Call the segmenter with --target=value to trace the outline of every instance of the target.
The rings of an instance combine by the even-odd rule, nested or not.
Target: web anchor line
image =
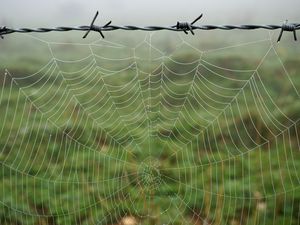
[[[169,26],[146,26],[142,27],[130,25],[123,26],[113,25],[111,20],[103,26],[99,26],[93,25],[98,16],[99,12],[97,11],[94,17],[90,26],[83,25],[85,26],[69,27],[63,26],[52,28],[20,28],[16,29],[10,28],[4,26],[0,28],[0,36],[3,40],[3,36],[14,33],[41,33],[56,32],[79,31],[85,31],[86,33],[82,38],[86,38],[91,31],[100,33],[103,39],[104,37],[103,32],[110,31],[120,30],[133,31],[137,30],[146,31],[159,31],[164,30],[182,32],[188,34],[189,30],[194,36],[194,30],[251,30],[261,29],[270,30],[274,30],[281,29],[278,39],[279,43],[282,37],[284,31],[293,32],[294,36],[294,40],[297,41],[296,31],[300,29],[300,23],[290,23],[286,20],[284,24],[280,25],[208,25],[196,26],[193,24],[202,18],[203,14],[202,14],[196,19],[192,23],[184,22],[179,22],[175,25]]]

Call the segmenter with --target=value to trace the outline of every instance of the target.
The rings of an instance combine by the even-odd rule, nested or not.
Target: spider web
[[[6,215],[4,223],[27,220],[26,224],[243,224],[265,224],[276,224],[279,213],[284,224],[299,222],[299,195],[299,130],[299,113],[292,111],[300,105],[298,88],[280,57],[280,52],[270,33],[260,40],[202,50],[198,47],[206,43],[195,44],[180,33],[161,46],[161,36],[154,32],[131,44],[126,42],[98,40],[89,44],[46,41],[34,36],[26,36],[40,44],[47,62],[37,72],[26,74],[13,71],[8,67],[4,75],[0,97],[2,120],[0,127],[1,147],[1,162],[3,182],[1,203]],[[282,95],[294,96],[283,100]]]

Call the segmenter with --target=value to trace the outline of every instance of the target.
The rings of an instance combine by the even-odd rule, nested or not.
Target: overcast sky
[[[201,13],[204,13],[203,24],[248,23],[280,23],[288,18],[291,22],[296,22],[300,21],[300,0],[204,0],[186,0],[182,1],[170,0],[84,0],[5,0],[0,0],[0,25],[6,25],[15,27],[28,26],[83,25],[89,24],[96,11],[99,10],[101,14],[97,21],[99,23],[112,20],[114,24],[123,25],[157,25],[165,25],[174,24],[177,20],[184,21],[191,21]]]

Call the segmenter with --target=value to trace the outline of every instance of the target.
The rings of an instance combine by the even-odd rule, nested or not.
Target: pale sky
[[[100,10],[100,16],[96,23],[104,23],[109,20],[118,25],[168,25],[175,24],[177,20],[184,21],[191,21],[201,13],[205,13],[201,23],[204,24],[222,24],[231,23],[235,24],[246,23],[271,23],[278,24],[288,19],[292,22],[300,22],[300,15],[299,11],[300,5],[300,0],[284,0],[280,1],[274,0],[189,0],[182,1],[170,0],[93,0],[86,1],[79,0],[0,0],[1,4],[0,11],[0,25],[5,25],[15,27],[30,26],[46,26],[69,25],[85,25],[89,24],[96,11]]]

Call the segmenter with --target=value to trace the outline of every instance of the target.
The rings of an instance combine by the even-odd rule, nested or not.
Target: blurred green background
[[[2,224],[232,224],[299,224],[300,206],[299,175],[300,164],[299,151],[299,121],[300,110],[299,93],[300,87],[299,48],[288,33],[280,44],[275,43],[278,33],[265,31],[247,32],[198,31],[195,36],[165,32],[144,33],[135,32],[129,33],[121,32],[107,33],[104,41],[95,34],[91,36],[92,44],[81,41],[78,32],[71,35],[52,34],[48,36],[12,35],[1,41],[0,50],[1,88],[0,101],[1,121],[0,126],[1,194],[0,220]]]

